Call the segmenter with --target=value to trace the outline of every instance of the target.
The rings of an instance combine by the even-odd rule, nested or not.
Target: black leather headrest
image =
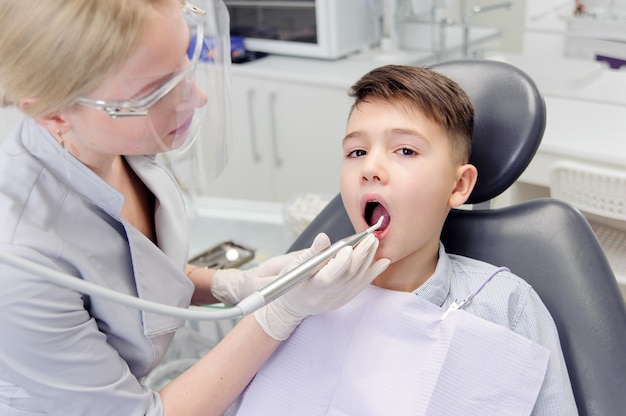
[[[458,60],[433,65],[431,68],[451,78],[461,86],[471,99],[475,109],[475,117],[474,140],[470,162],[478,168],[478,181],[467,203],[475,204],[487,201],[499,195],[515,182],[528,165],[539,147],[546,124],[546,111],[544,99],[533,80],[521,70],[509,64],[497,61],[485,60]]]

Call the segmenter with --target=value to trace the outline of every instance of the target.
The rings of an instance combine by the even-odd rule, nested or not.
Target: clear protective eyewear
[[[81,97],[76,102],[79,104],[91,107],[108,112],[109,116],[114,119],[119,117],[140,116],[144,116],[148,115],[149,109],[169,94],[182,83],[186,83],[182,95],[183,99],[188,97],[191,89],[195,81],[194,77],[197,65],[204,47],[202,40],[204,39],[203,27],[193,16],[205,16],[207,12],[187,2],[182,7],[187,23],[190,27],[190,42],[187,53],[190,62],[188,67],[174,76],[151,93],[141,99],[122,101],[115,101],[101,100]]]
[[[141,122],[123,123],[125,134],[132,134],[133,141],[143,137],[156,145],[157,158],[174,177],[185,194],[189,196],[209,195],[211,182],[218,177],[227,165],[232,147],[231,74],[230,24],[228,11],[223,0],[193,0],[194,5],[187,1],[182,7],[182,12],[189,31],[189,43],[184,66],[174,72],[150,74],[146,76],[125,80],[115,93],[121,95],[117,101],[103,100],[81,97],[75,103],[106,111],[111,119],[136,119]],[[136,98],[138,92],[155,80],[162,79],[163,83],[144,97]],[[171,16],[175,21],[180,15]]]

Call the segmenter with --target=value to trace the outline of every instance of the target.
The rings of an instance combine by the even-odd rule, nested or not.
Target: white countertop
[[[548,177],[551,166],[560,160],[569,160],[626,171],[626,71],[620,70],[602,69],[600,73],[579,87],[566,90],[545,88],[543,91],[547,110],[547,124],[541,145],[533,160],[520,178],[520,181],[542,186],[549,186]]]
[[[626,105],[621,106],[603,103],[546,96],[546,103],[548,114],[548,120],[541,148],[542,152],[556,154],[567,157],[588,159],[600,163],[614,164],[626,169]]]
[[[526,56],[511,54],[496,54],[486,57],[490,59],[504,61],[516,66],[526,72],[536,83],[545,96],[554,97],[622,106],[626,106],[626,67],[619,70],[609,69],[605,63],[584,59],[575,58]]]
[[[611,105],[626,107],[626,66],[619,70],[608,69],[603,66],[600,74],[588,83],[583,85],[579,88],[572,89],[568,91],[549,90],[544,93],[550,97],[558,97],[566,99],[571,99],[583,102]]]
[[[546,128],[542,142],[535,156],[518,181],[546,187],[549,187],[549,174],[553,165],[559,161],[564,160],[580,162],[598,166],[626,171],[626,107],[559,98],[546,97],[546,103],[548,118]]]

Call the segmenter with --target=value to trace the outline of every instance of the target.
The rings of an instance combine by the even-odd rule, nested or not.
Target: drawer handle
[[[247,92],[248,119],[249,126],[251,147],[253,162],[258,163],[261,161],[262,157],[259,151],[256,134],[256,130],[254,121],[255,119],[254,109],[255,91],[254,89],[248,89]]]
[[[276,95],[278,95],[274,92],[269,93],[270,126],[271,130],[271,137],[273,152],[273,156],[274,164],[276,168],[280,168],[283,163],[281,156],[280,156],[278,139],[276,127],[276,113],[275,109]]]

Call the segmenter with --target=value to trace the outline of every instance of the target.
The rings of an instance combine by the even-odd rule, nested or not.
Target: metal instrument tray
[[[232,241],[225,241],[213,247],[212,247],[189,260],[189,263],[201,267],[208,267],[214,269],[237,268],[248,262],[254,258],[255,254],[254,250],[241,244],[236,243]]]

